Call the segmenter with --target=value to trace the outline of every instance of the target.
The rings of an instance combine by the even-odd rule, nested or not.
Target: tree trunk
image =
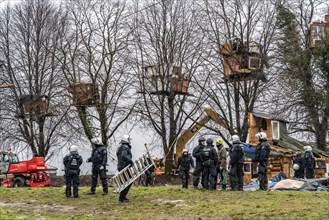
[[[166,174],[170,174],[172,169],[174,158],[174,147],[176,140],[176,124],[175,117],[174,104],[174,100],[175,94],[170,94],[168,97],[169,115],[169,124],[170,128],[169,135],[169,147],[167,152],[166,153],[166,157],[165,172]]]

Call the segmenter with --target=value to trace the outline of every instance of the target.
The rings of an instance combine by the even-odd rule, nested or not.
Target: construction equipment
[[[147,171],[150,167],[155,166],[152,160],[148,150],[147,149],[147,153],[143,155],[138,159],[130,166],[126,167],[114,176],[111,179],[114,184],[115,190],[115,192],[119,193],[127,187],[143,174],[146,170]]]
[[[19,161],[18,156],[9,149],[4,152],[0,152],[0,183],[2,186],[13,187],[21,187],[28,186],[32,187],[47,186],[51,185],[51,181],[48,177],[49,174],[45,171],[49,170],[45,164],[45,160],[44,157],[34,157],[30,160],[23,161]]]
[[[204,111],[206,112],[206,116],[201,119],[201,120],[197,122],[193,125],[181,135],[178,139],[176,143],[176,162],[179,156],[180,157],[182,153],[182,151],[189,140],[206,124],[209,120],[213,120],[216,123],[220,125],[225,128],[229,128],[228,127],[225,121],[221,117],[221,116],[212,109],[210,108],[206,108]]]

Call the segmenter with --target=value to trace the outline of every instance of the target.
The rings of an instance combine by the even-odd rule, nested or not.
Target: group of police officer
[[[102,183],[103,190],[102,195],[108,195],[108,183],[106,166],[107,164],[107,148],[102,142],[101,138],[96,138],[92,138],[91,141],[93,148],[91,156],[87,161],[92,163],[92,174],[91,191],[86,194],[88,195],[92,195],[96,194],[96,189],[98,177],[99,176]],[[75,198],[79,198],[78,189],[79,181],[80,167],[83,162],[82,157],[78,153],[77,146],[73,145],[69,148],[70,153],[64,157],[63,161],[65,169],[66,191],[66,197],[72,197],[71,188],[73,182],[73,195]],[[133,163],[132,159],[131,146],[131,139],[129,135],[123,135],[120,144],[120,146],[117,151],[117,156],[118,162],[117,167],[119,172],[120,171]],[[126,197],[131,186],[130,184],[127,188],[120,192],[119,198],[119,202],[125,203],[130,200]]]
[[[223,140],[220,138],[216,140],[216,150],[213,144],[213,140],[200,137],[197,145],[190,156],[187,149],[183,150],[182,155],[178,160],[179,175],[182,180],[182,188],[188,188],[189,172],[191,167],[194,168],[193,177],[193,185],[196,190],[201,180],[201,184],[204,189],[215,190],[219,178],[222,191],[226,190],[227,180],[227,176],[229,175],[231,190],[243,191],[243,183],[244,145],[242,144],[238,135],[232,135],[232,144],[229,150],[229,170],[227,173],[227,152],[223,144]],[[99,176],[102,183],[103,191],[102,195],[108,195],[108,183],[106,170],[107,160],[107,149],[100,138],[93,138],[91,141],[93,148],[91,156],[87,161],[92,163],[92,174],[91,191],[86,195],[94,195],[96,192],[97,181]],[[66,189],[66,197],[72,197],[71,186],[73,184],[73,195],[75,198],[79,197],[78,191],[80,167],[83,162],[82,158],[78,153],[77,146],[73,145],[69,149],[70,153],[64,157],[63,162],[65,167]],[[259,190],[268,190],[267,168],[270,151],[270,146],[267,140],[266,133],[260,132],[255,135],[259,139],[259,143],[257,147],[254,161],[258,162]],[[311,147],[306,145],[304,155],[299,151],[297,151],[293,166],[296,178],[304,178],[305,173],[307,178],[314,178],[314,170],[315,162]],[[123,135],[117,153],[118,163],[117,167],[119,172],[126,167],[133,164],[131,149],[131,139],[129,135]],[[130,202],[127,197],[131,184],[120,193],[119,202]],[[192,155],[195,159],[195,165],[193,160]]]
[[[231,190],[236,190],[243,191],[243,178],[244,174],[243,170],[244,158],[244,145],[242,144],[238,135],[232,135],[232,145],[229,149],[229,172],[227,172],[227,152],[223,144],[223,140],[220,138],[216,140],[216,150],[213,144],[213,140],[209,138],[207,141],[204,137],[200,137],[198,141],[198,146],[195,147],[191,157],[188,153],[188,150],[184,148],[182,156],[178,160],[179,175],[182,180],[182,188],[188,188],[189,171],[191,167],[194,168],[193,177],[193,185],[195,189],[197,189],[201,178],[201,186],[205,189],[215,190],[218,180],[219,180],[222,190],[226,190],[227,180],[227,175],[229,175]],[[259,140],[254,161],[258,163],[258,171],[260,186],[260,190],[268,190],[267,168],[268,160],[270,153],[270,146],[267,140],[266,133],[260,132],[255,135]],[[192,157],[192,155],[195,159],[195,167]]]
[[[314,178],[315,159],[312,151],[312,147],[310,146],[305,146],[304,149],[305,153],[303,155],[302,151],[298,151],[295,153],[295,157],[293,160],[293,168],[295,171],[294,177],[296,178],[300,178],[304,179],[305,176],[308,179]]]

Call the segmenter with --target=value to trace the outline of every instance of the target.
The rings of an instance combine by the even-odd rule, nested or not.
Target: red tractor
[[[48,186],[51,184],[51,180],[47,177],[50,175],[46,172],[48,168],[45,164],[45,157],[34,157],[30,160],[23,161],[19,161],[19,160],[16,154],[9,151],[7,152],[0,152],[0,185],[10,187],[20,187],[29,186],[31,187]]]

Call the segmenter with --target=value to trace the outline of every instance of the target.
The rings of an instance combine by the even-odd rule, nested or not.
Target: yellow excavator
[[[211,108],[207,108],[204,110],[206,114],[207,115],[200,120],[200,121],[194,123],[190,128],[183,132],[183,134],[177,139],[176,146],[176,154],[175,159],[177,162],[178,157],[180,157],[185,146],[190,139],[210,120],[211,120],[225,128],[229,128],[228,127],[226,123],[219,114],[212,109]]]
[[[208,122],[211,120],[225,128],[229,128],[228,127],[224,120],[221,116],[212,109],[210,108],[209,108],[204,109],[204,110],[206,114],[202,119],[198,121],[193,123],[191,127],[183,132],[181,136],[177,139],[176,146],[176,151],[174,165],[178,160],[178,159],[181,155],[184,148],[188,141],[192,139],[195,134]],[[156,174],[159,174],[164,173],[165,169],[165,158],[155,158],[153,160],[156,165]],[[172,173],[176,172],[175,166],[173,166]]]

